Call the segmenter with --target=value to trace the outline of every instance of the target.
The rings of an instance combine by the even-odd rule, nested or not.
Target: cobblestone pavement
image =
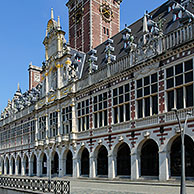
[[[180,189],[179,182],[169,183],[163,183],[157,182],[159,183],[145,182],[126,182],[121,181],[115,182],[109,182],[101,180],[102,181],[91,181],[76,179],[72,179],[71,182],[71,194],[149,194],[178,194],[180,193]],[[194,194],[194,183],[189,184],[189,187],[186,188],[187,194]]]

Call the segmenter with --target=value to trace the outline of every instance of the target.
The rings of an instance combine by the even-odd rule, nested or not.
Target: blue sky
[[[68,41],[68,10],[65,5],[68,0],[8,0],[4,1],[1,1],[1,7],[0,16],[1,20],[0,35],[0,68],[1,66],[0,75],[0,110],[2,110],[6,107],[8,100],[12,98],[17,88],[17,83],[19,82],[23,93],[28,89],[28,68],[30,61],[34,65],[41,66],[42,62],[44,59],[44,46],[42,43],[45,36],[47,22],[50,18],[50,9],[54,7],[54,17],[60,16],[61,20],[61,25],[66,34],[66,38]],[[129,25],[144,15],[145,10],[152,11],[167,0],[138,0],[134,1],[130,0],[123,0],[121,7],[121,29],[123,29],[126,23]]]

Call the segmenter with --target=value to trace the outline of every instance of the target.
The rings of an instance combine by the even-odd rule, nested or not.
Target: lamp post
[[[177,120],[178,120],[178,123],[181,135],[181,185],[180,194],[186,194],[185,176],[185,147],[184,143],[185,131],[188,119],[188,116],[192,114],[188,112],[186,115],[184,126],[182,129],[181,124],[179,117],[178,116],[178,112],[176,108],[171,109],[175,112]]]

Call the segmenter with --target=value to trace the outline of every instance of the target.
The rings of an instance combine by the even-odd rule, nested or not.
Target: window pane
[[[142,97],[142,89],[138,89],[140,90],[137,90],[137,98]]]
[[[157,114],[158,114],[158,97],[157,96],[153,96],[152,99],[152,115]]]
[[[146,98],[145,99],[145,116],[150,116],[150,97]]]
[[[174,108],[174,91],[170,91],[167,93],[168,99],[168,111],[171,111],[172,108]]]
[[[143,114],[143,110],[142,105],[143,107],[143,101],[142,100],[138,100],[138,118],[142,118]]]
[[[97,111],[97,104],[95,104],[94,107],[94,111]]]
[[[99,102],[103,101],[102,100],[102,94],[100,94],[99,97]]]
[[[102,108],[102,103],[103,102],[99,103],[99,110],[103,109]]]
[[[182,63],[175,66],[175,73],[176,75],[182,73],[183,71],[183,64]]]
[[[82,131],[85,131],[85,117],[82,117]]]
[[[142,79],[138,79],[140,80],[137,80],[137,88],[142,87]]]
[[[108,117],[107,112],[107,110],[105,110],[104,113],[104,126],[107,126]]]
[[[185,83],[187,83],[193,81],[193,71],[186,73],[185,76]]]
[[[79,117],[78,122],[78,130],[80,133],[81,129],[81,119]]]
[[[86,120],[86,128],[88,131],[89,127],[89,115],[87,115]]]
[[[103,105],[104,103],[104,108],[107,108],[107,101],[104,101]]]
[[[117,97],[116,97],[114,98],[113,99],[113,105],[117,105]]]
[[[150,93],[150,86],[148,86],[144,88],[144,96],[151,94]]]
[[[130,104],[129,103],[125,105],[126,113],[126,121],[129,121],[130,119]]]
[[[177,109],[179,109],[183,108],[183,88],[178,88],[176,91],[177,97],[176,95],[177,98],[176,99]]]
[[[125,87],[125,93],[129,92],[129,84],[126,84]]]
[[[120,96],[119,97],[119,103],[123,103],[123,95],[122,95]]]
[[[106,100],[107,98],[107,92],[103,94],[103,100]]]
[[[119,94],[123,94],[123,86],[122,86],[120,87],[119,88]]]
[[[113,90],[113,96],[117,96],[117,88]]]
[[[103,126],[102,125],[103,118],[102,117],[102,112],[99,112],[99,127]]]
[[[114,123],[118,123],[118,107],[115,107],[114,110]]]
[[[97,96],[95,96],[94,99],[94,103],[97,103]]]
[[[94,115],[94,128],[97,128],[97,121],[98,117],[96,112]]]
[[[120,106],[120,116],[119,114],[120,118],[120,122],[123,122],[124,120],[124,106],[122,106],[124,105]]]
[[[193,60],[192,59],[190,60],[185,62],[185,71],[189,71],[189,70],[193,69]]]
[[[151,86],[152,93],[154,93],[158,91],[158,84],[157,83]]]
[[[144,78],[144,86],[149,85],[150,81],[149,80],[149,76],[148,76]]]
[[[193,86],[193,85],[194,84],[187,86],[186,87],[186,107],[189,107],[194,105],[193,101],[194,102]]]
[[[151,76],[151,83],[153,83],[157,82],[157,73],[156,73],[152,75]]]
[[[130,96],[128,92],[126,95],[125,93],[125,102],[128,102],[130,100]]]
[[[176,84],[176,86],[183,84],[183,75],[180,75],[175,78]]]
[[[175,87],[174,86],[174,78],[170,78],[172,79],[168,79],[167,82],[167,88]]]
[[[167,78],[173,76],[174,74],[173,67],[171,67],[167,69],[166,72],[167,76],[166,74]]]

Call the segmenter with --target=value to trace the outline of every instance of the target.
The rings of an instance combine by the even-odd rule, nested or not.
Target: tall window
[[[46,137],[46,116],[43,116],[39,118],[39,135],[38,139],[41,140],[45,139]]]
[[[140,118],[155,115],[153,114],[158,114],[158,93],[157,95],[158,89],[158,77],[157,73],[154,73],[154,74],[147,76],[136,81],[137,95],[137,105],[138,115],[137,113],[138,118]]]
[[[63,134],[69,134],[72,130],[72,108],[70,105],[69,107],[63,108],[62,110],[62,114],[63,130]]]
[[[80,101],[77,105],[77,107],[78,113],[77,111],[78,117],[78,131],[81,132],[79,131],[84,131],[89,129],[89,99],[86,100],[81,102]]]
[[[108,122],[108,113],[107,109],[108,105],[108,93],[106,92],[104,93],[94,97],[93,100],[93,112],[94,128],[98,128],[100,127],[107,126]]]
[[[58,133],[58,112],[52,112],[54,113],[50,113],[50,137],[53,137],[57,135]]]
[[[194,105],[193,86],[193,59],[189,60],[166,69],[166,79],[167,99],[167,107],[168,111],[172,111],[170,110],[175,107],[175,108],[180,109],[192,106]]]
[[[124,85],[117,88],[113,89],[113,122],[115,123],[119,123],[127,121],[131,120],[130,119],[130,87],[129,83]]]
[[[30,142],[34,142],[35,140],[35,120],[31,120],[30,123],[30,134],[31,132],[30,138]]]

